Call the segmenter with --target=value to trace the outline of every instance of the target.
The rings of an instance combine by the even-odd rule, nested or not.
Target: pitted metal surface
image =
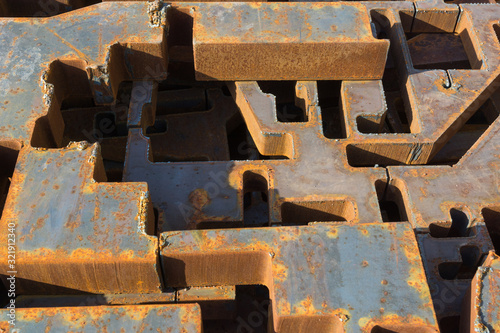
[[[3,283],[0,330],[13,332],[50,331],[285,332],[494,332],[500,330],[500,284],[497,252],[500,248],[500,6],[494,2],[472,3],[442,0],[260,3],[248,2],[82,1],[57,0],[33,2],[0,1],[0,190],[0,276]]]

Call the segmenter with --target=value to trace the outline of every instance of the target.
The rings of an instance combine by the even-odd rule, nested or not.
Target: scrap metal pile
[[[332,2],[171,2],[72,0],[0,0],[0,275],[3,282],[0,330],[14,332],[68,331],[249,332],[500,332],[500,256],[500,171],[500,4],[441,0]]]

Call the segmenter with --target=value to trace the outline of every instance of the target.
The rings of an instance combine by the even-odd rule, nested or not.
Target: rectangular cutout
[[[341,108],[340,107],[340,101],[341,81],[317,81],[318,97],[321,110],[321,116],[323,135],[329,139],[335,139],[346,138],[345,127]]]
[[[269,214],[268,191],[268,179],[258,171],[254,172],[248,171],[243,174],[243,190],[244,194],[243,203],[243,221],[244,227],[258,227],[267,226],[269,223]]]
[[[482,209],[482,214],[490,237],[494,247],[496,253],[500,253],[500,206],[495,207],[489,207]]]
[[[471,69],[471,65],[465,47],[459,34],[451,33],[423,33],[419,34],[406,34],[407,41],[414,69],[441,69],[445,70],[452,69]]]
[[[298,122],[304,122],[308,121],[306,111],[295,104],[295,88],[297,81],[259,81],[258,84],[262,92],[268,94],[272,94],[275,98],[277,118],[279,122],[289,123]]]
[[[404,222],[408,221],[404,200],[400,187],[402,188],[401,184],[397,180],[393,180],[389,183],[385,180],[377,180],[375,184],[378,200],[383,222]]]
[[[347,200],[340,200],[308,201],[304,201],[284,202],[281,206],[281,215],[283,225],[306,225],[310,222],[341,222],[352,221],[355,217],[355,208],[353,203]]]
[[[0,208],[0,220],[2,217],[3,211],[7,198],[11,182],[18,156],[20,147],[20,144],[14,143],[0,143]]]

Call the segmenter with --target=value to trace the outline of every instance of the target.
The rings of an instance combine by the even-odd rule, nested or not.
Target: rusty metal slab
[[[368,331],[375,326],[390,330],[403,331],[417,327],[426,332],[437,332],[437,323],[413,231],[409,223],[387,223],[383,224],[325,224],[300,227],[265,228],[162,233],[161,256],[168,284],[176,287],[191,286],[247,284],[263,284],[269,288],[273,329],[280,332],[347,332]]]
[[[77,307],[36,308],[16,309],[16,326],[10,326],[8,319],[8,309],[1,309],[2,320],[0,324],[0,329],[4,332],[38,332],[42,331],[73,332],[102,332],[106,331],[115,332],[121,331],[146,332],[173,332],[202,333],[201,312],[197,304],[178,304],[174,305],[148,305],[126,306],[111,306]]]
[[[271,159],[251,161],[217,160],[194,162],[183,161],[175,163],[167,162],[156,162],[150,157],[153,139],[145,136],[140,129],[130,128],[124,170],[123,181],[130,182],[142,181],[150,184],[151,197],[159,212],[158,231],[193,229],[205,225],[236,227],[243,227],[243,198],[245,190],[250,192],[253,180],[268,193],[269,207],[269,217],[264,220],[266,225],[283,222],[281,214],[298,214],[302,210],[312,210],[301,224],[313,221],[323,212],[325,221],[363,221],[367,222],[382,221],[376,199],[375,181],[386,178],[386,172],[381,168],[354,170],[356,176],[349,177],[348,164],[342,156],[342,143],[327,139],[322,133],[321,115],[317,103],[316,82],[299,81],[296,87],[301,102],[308,111],[308,123],[285,123],[277,121],[274,97],[261,92],[257,82],[236,82],[236,100],[256,147],[263,155],[288,157],[284,159]],[[301,178],[303,182],[289,182],[292,173]],[[210,136],[206,137],[205,141],[218,132],[219,126],[214,126]],[[342,182],[338,182],[336,177],[324,177],[331,173],[344,178]],[[358,186],[365,186],[370,191],[362,193],[358,191]],[[226,116],[218,117],[224,124],[227,120]],[[301,142],[309,142],[308,148],[303,147]],[[324,202],[323,207],[315,206],[319,201]],[[191,150],[190,145],[179,146]],[[288,202],[288,210],[281,206]],[[368,194],[373,199],[365,201]],[[214,108],[211,112],[223,112]],[[195,114],[189,113],[190,118]]]
[[[444,68],[453,69],[466,69],[469,64],[469,60],[465,50],[462,46],[461,40],[459,34],[442,33],[444,34],[429,33],[424,34],[420,34],[408,40],[408,46],[412,59],[413,65],[415,68],[426,69]]]
[[[348,148],[359,153],[352,155],[353,164],[365,163],[368,165],[401,163],[408,164],[420,164],[430,160],[433,156],[439,152],[451,137],[477,109],[480,103],[491,96],[498,84],[496,80],[498,73],[495,69],[492,74],[487,68],[464,71],[452,71],[444,73],[440,70],[422,72],[414,69],[407,44],[404,39],[404,33],[399,24],[399,20],[396,15],[386,15],[393,18],[394,36],[390,38],[396,44],[395,48],[402,48],[398,52],[401,61],[399,65],[406,68],[403,72],[411,83],[410,87],[404,88],[408,97],[408,103],[411,107],[411,135],[400,134],[397,136],[390,134],[363,133],[362,135],[353,135],[354,142],[346,141]],[[457,29],[461,31],[460,35],[470,34],[478,29],[483,34],[482,38],[487,40],[495,37],[487,28],[494,20],[494,15],[480,15],[480,8],[474,8],[479,14],[470,17],[464,16]],[[439,82],[427,80],[432,75],[442,76],[442,74],[459,75],[465,79],[459,82],[455,91],[439,90]],[[435,89],[439,91],[432,102],[447,111],[439,115],[435,114],[429,107],[429,100],[420,98],[425,95],[418,92],[428,89]],[[493,54],[498,53],[497,44],[493,43],[491,48],[486,48],[480,51],[491,53],[484,59],[491,63],[486,67],[497,68],[498,57]],[[349,103],[360,103],[365,95],[358,95],[358,101],[346,91],[342,97],[345,102],[344,108],[350,108]],[[366,130],[356,128],[358,124],[348,121],[346,125],[346,131],[352,133]],[[466,88],[465,76],[474,77],[474,81],[468,79],[467,84],[472,89]],[[451,81],[451,77],[442,77],[444,84]],[[472,48],[478,45],[468,45],[467,53],[473,52]],[[364,118],[369,119],[375,116],[367,114]],[[479,23],[472,25],[471,17]],[[472,85],[482,86],[478,89],[472,87]],[[380,96],[384,104],[383,91]],[[471,92],[481,95],[471,96]],[[358,158],[364,160],[365,162],[358,161]]]
[[[156,15],[161,9],[151,9],[146,2],[127,2],[113,3],[109,2],[53,17],[27,19],[23,18],[3,19],[0,24],[2,32],[0,39],[2,45],[10,45],[0,51],[4,74],[0,81],[0,109],[2,113],[0,120],[0,140],[18,140],[27,144],[32,139],[35,146],[43,145],[49,139],[31,136],[37,120],[47,127],[56,145],[60,143],[64,125],[57,112],[63,100],[69,94],[81,93],[83,89],[77,80],[71,79],[81,73],[90,80],[92,91],[97,104],[111,103],[116,95],[119,83],[124,80],[133,80],[147,76],[158,80],[166,75],[166,63],[164,45],[164,27],[161,19],[162,15]],[[64,69],[64,64],[69,64],[74,71],[68,74]]]
[[[199,80],[317,80],[381,79],[383,73],[389,45],[388,41],[374,38],[371,31],[368,12],[363,5],[352,3],[332,3],[328,4],[316,3],[287,4],[273,3],[221,3],[194,8],[193,42],[196,77]]]
[[[235,286],[219,286],[215,287],[195,287],[191,288],[181,289],[177,291],[177,297],[178,301],[187,302],[192,302],[206,300],[232,300],[236,298],[235,291]]]
[[[60,0],[42,1],[20,0],[2,0],[0,3],[0,17],[44,17],[57,15],[98,3],[101,0]]]
[[[478,269],[473,279],[468,293],[467,300],[463,305],[462,315],[464,322],[461,326],[460,332],[496,332],[500,330],[500,303],[499,299],[500,287],[500,257],[491,251],[485,261]]]
[[[15,224],[17,232],[16,247],[16,261],[18,285],[18,292],[29,294],[70,292],[116,293],[161,292],[161,282],[157,265],[157,238],[152,235],[154,231],[152,206],[150,205],[147,183],[126,184],[107,183],[98,146],[82,142],[72,144],[65,149],[49,150],[39,150],[27,147],[21,150],[1,222],[2,229],[7,230],[9,223]],[[8,271],[12,271],[6,261],[0,263],[2,279],[9,277]],[[1,258],[8,258],[6,246],[1,253]],[[2,233],[0,237],[7,244],[7,233]]]
[[[498,20],[498,7],[485,7],[469,5],[463,5],[462,12],[454,31],[459,35],[470,64],[470,69],[438,69],[430,70],[415,69],[411,54],[401,20],[397,12],[386,10],[372,10],[372,17],[380,33],[387,34],[391,42],[391,53],[398,76],[405,117],[408,119],[410,133],[362,133],[358,128],[357,122],[351,120],[345,124],[346,130],[354,140],[348,143],[353,151],[352,164],[357,165],[427,164],[461,128],[465,123],[495,92],[499,88],[500,50],[496,33],[491,28]],[[342,90],[343,108],[349,108],[351,103],[360,103],[360,99],[385,98],[382,91],[376,95],[349,95],[350,90]],[[343,85],[350,84],[344,80]],[[437,9],[435,15],[440,13]]]
[[[11,225],[16,227],[16,296],[18,319],[35,318],[36,329],[46,329],[53,318],[132,317],[142,322],[168,323],[158,328],[180,330],[190,325],[175,320],[185,317],[205,332],[401,332],[461,332],[493,331],[497,325],[497,257],[490,250],[500,251],[500,140],[500,6],[436,0],[317,3],[238,3],[167,2],[111,1],[46,18],[3,17],[0,21],[2,47],[0,65],[0,242],[8,245]],[[0,16],[32,15],[41,3],[25,8],[10,0],[0,1]],[[0,249],[0,274],[7,289],[11,288],[9,258],[9,246]],[[87,5],[89,1],[55,0],[58,13]],[[152,307],[136,308],[128,304],[169,303],[167,320]],[[51,323],[53,329],[65,329],[66,322]]]
[[[450,224],[437,222],[431,226],[431,232],[418,234],[417,237],[430,289],[433,299],[434,308],[439,319],[459,315],[468,289],[475,270],[482,260],[493,248],[484,224],[479,223],[472,227],[467,235],[443,235],[438,231],[445,231],[450,228]]]

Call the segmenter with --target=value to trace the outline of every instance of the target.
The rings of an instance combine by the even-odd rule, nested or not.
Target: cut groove
[[[402,188],[402,184],[398,181],[394,180],[390,183],[385,180],[377,180],[375,184],[378,200],[383,222],[403,222],[408,221],[405,205],[404,199],[400,187]]]
[[[463,237],[469,237],[473,236],[472,228],[469,227],[469,218],[467,214],[463,211],[453,207],[450,211],[451,222],[437,222],[429,224],[429,231],[431,236],[435,238]]]
[[[347,200],[338,199],[340,200],[307,201],[302,201],[286,202],[281,205],[281,215],[283,225],[305,225],[311,222],[339,222],[352,221],[355,217],[355,211],[354,204]]]
[[[11,183],[12,177],[14,173],[15,167],[19,153],[20,145],[16,143],[8,143],[0,143],[0,209],[0,220],[2,217],[3,211],[8,195],[9,190]]]

